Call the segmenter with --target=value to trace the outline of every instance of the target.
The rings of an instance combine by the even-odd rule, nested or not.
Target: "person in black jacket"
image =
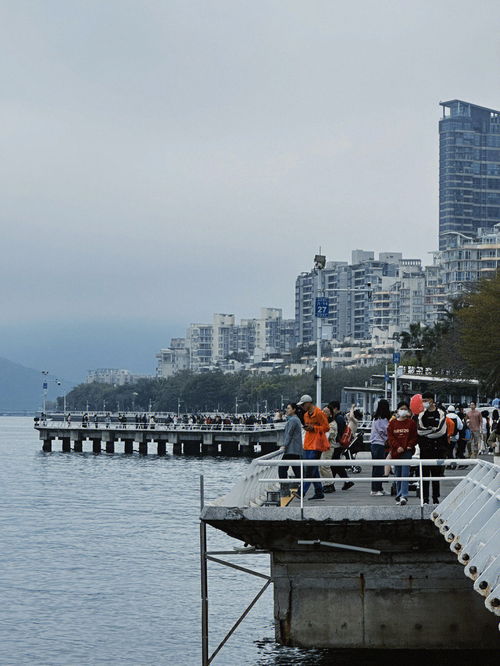
[[[433,392],[427,391],[422,394],[424,409],[417,417],[417,429],[418,437],[417,442],[419,446],[421,459],[443,459],[447,457],[448,446],[446,416],[445,412],[437,407]],[[423,476],[444,477],[444,466],[423,465]],[[432,495],[433,503],[439,504],[440,484],[438,480],[432,482]],[[429,504],[429,481],[423,481],[423,502]]]

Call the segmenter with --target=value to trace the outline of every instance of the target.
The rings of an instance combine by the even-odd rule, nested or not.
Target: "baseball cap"
[[[301,405],[307,402],[313,402],[311,395],[305,394],[301,396],[301,397],[297,404],[300,405]]]

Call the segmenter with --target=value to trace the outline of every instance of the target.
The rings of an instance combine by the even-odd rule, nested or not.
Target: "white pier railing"
[[[172,423],[168,424],[159,422],[152,424],[135,423],[135,421],[117,422],[109,422],[104,419],[97,422],[90,420],[85,424],[74,420],[69,423],[67,421],[47,420],[39,421],[37,426],[42,428],[63,429],[112,430],[152,430],[164,432],[234,432],[239,433],[283,431],[286,424],[281,422],[246,424],[192,424]]]
[[[431,518],[463,565],[465,574],[474,581],[474,590],[485,598],[485,607],[500,617],[500,466],[479,459],[477,465],[432,512]]]
[[[279,450],[265,455],[253,460],[250,464],[246,473],[227,494],[211,502],[212,505],[245,507],[243,506],[259,506],[263,504],[267,495],[267,491],[275,490],[279,490],[279,481],[273,480],[266,483],[266,479],[274,476],[273,467],[268,467],[264,469],[261,465],[268,461],[276,461],[281,460],[283,453]]]

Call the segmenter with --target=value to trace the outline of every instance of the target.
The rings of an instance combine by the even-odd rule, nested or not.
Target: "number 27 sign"
[[[329,299],[325,297],[317,297],[315,304],[315,316],[318,318],[329,318]]]

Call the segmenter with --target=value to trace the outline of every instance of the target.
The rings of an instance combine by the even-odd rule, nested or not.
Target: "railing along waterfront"
[[[238,482],[228,494],[215,500],[210,504],[225,506],[259,506],[263,504],[267,495],[267,491],[279,489],[279,483],[274,480],[263,486],[262,481],[270,480],[270,478],[273,474],[273,467],[263,470],[261,465],[282,460],[283,451],[279,450],[260,457],[251,462],[245,475]],[[285,461],[289,464],[291,461]]]
[[[303,508],[303,485],[307,482],[320,482],[329,480],[322,477],[315,477],[305,476],[305,468],[318,467],[349,467],[353,462],[349,460],[308,460],[304,459],[290,460],[282,460],[282,451],[255,459],[246,475],[241,479],[228,494],[214,501],[214,505],[245,507],[263,505],[267,491],[277,490],[284,483],[288,484],[293,483],[298,484],[300,489],[300,507]],[[395,459],[361,459],[357,457],[354,465],[364,468],[389,466],[393,467],[400,466],[417,468],[417,474],[412,476],[398,477],[393,475],[376,477],[368,476],[364,477],[356,476],[355,484],[362,483],[404,481],[419,483],[419,493],[420,505],[424,506],[423,482],[462,481],[468,475],[424,476],[424,468],[433,467],[463,466],[498,467],[491,463],[478,459],[424,459],[416,458],[399,460]],[[279,479],[272,472],[273,468],[280,467],[300,467],[300,478],[291,478]],[[265,471],[259,472],[264,467]]]
[[[104,419],[97,422],[90,420],[85,424],[78,420],[73,420],[70,422],[47,419],[39,422],[39,425],[45,428],[64,429],[70,429],[81,428],[89,430],[95,429],[102,430],[151,430],[169,432],[236,432],[241,433],[283,430],[285,426],[285,422],[277,422],[262,424],[258,423],[252,424],[169,424],[158,422],[153,424],[149,423],[145,424],[133,421],[121,422],[108,422]]]
[[[482,461],[463,479],[432,512],[431,518],[460,563],[464,566],[464,574],[474,581],[474,590],[483,597],[486,608],[496,615],[500,617],[500,466]]]

